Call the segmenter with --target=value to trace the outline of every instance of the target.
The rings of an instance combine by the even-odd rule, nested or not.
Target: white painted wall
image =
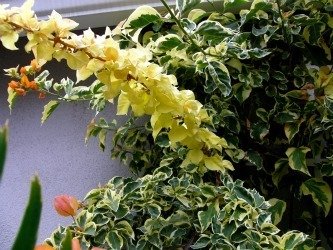
[[[94,112],[88,109],[88,105],[83,103],[77,104],[65,104],[60,106],[42,127],[40,123],[41,113],[48,100],[39,100],[36,93],[32,93],[18,99],[11,116],[7,107],[7,80],[2,72],[2,68],[14,67],[19,63],[23,65],[28,64],[31,58],[19,51],[13,52],[4,51],[0,44],[0,125],[8,119],[10,128],[9,147],[4,173],[0,186],[0,250],[9,250],[19,226],[28,197],[31,177],[37,172],[42,184],[43,206],[39,235],[39,242],[46,238],[60,224],[67,225],[72,221],[57,215],[53,208],[53,197],[64,193],[72,195],[82,199],[88,191],[106,182],[115,175],[122,176],[130,176],[127,168],[110,159],[110,148],[105,152],[101,152],[98,148],[97,141],[91,140],[86,147],[84,143],[84,137],[87,124],[94,117]],[[55,63],[50,66],[54,77],[59,78],[65,77],[72,72],[68,72],[63,64]],[[115,112],[113,106],[104,111],[105,117],[114,118]]]

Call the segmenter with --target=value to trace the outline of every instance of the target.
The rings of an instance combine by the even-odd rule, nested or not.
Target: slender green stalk
[[[195,41],[192,38],[187,32],[182,25],[180,21],[175,15],[169,6],[166,2],[165,0],[160,0],[167,10],[180,29],[193,45],[197,48],[205,55],[206,55],[206,52],[200,47],[202,46],[197,45]]]

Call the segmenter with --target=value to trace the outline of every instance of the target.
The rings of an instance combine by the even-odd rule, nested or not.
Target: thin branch
[[[187,32],[182,25],[180,21],[175,15],[169,6],[165,1],[166,0],[160,0],[167,10],[173,19],[184,34],[194,46],[198,48],[205,56],[206,54],[206,53],[202,48],[201,46],[197,45],[190,35]]]

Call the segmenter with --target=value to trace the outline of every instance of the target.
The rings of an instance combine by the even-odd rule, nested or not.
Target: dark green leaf
[[[317,44],[322,35],[322,32],[326,31],[325,30],[325,23],[321,22],[317,22],[317,23],[308,26],[304,28],[303,35],[304,37],[307,42],[314,45]]]
[[[323,164],[321,167],[321,174],[324,176],[333,176],[333,162],[329,162],[331,163]]]
[[[278,123],[282,124],[294,122],[297,120],[298,120],[299,116],[298,114],[290,111],[285,111],[278,113],[275,118],[275,121]]]
[[[298,121],[290,123],[286,123],[284,127],[285,134],[288,139],[289,143],[291,142],[291,141],[298,132],[299,132],[300,126],[303,121],[301,120]]]
[[[160,132],[162,133],[159,133],[155,140],[155,142],[158,146],[163,147],[168,147],[170,146],[170,142],[168,133],[164,132]]]
[[[193,244],[195,245],[191,245],[191,248],[194,249],[203,249],[207,247],[211,242],[210,237],[207,235],[202,234],[198,240]]]
[[[263,160],[260,154],[256,151],[250,151],[252,150],[248,151],[246,155],[247,155],[246,159],[251,163],[256,166],[259,171],[263,166]]]
[[[183,41],[179,40],[181,39],[175,36],[171,36],[173,37],[168,37],[157,45],[157,48],[162,51],[169,51],[181,45],[183,45]]]
[[[245,201],[249,204],[253,206],[255,205],[254,203],[254,199],[253,195],[250,191],[245,188],[241,186],[235,186],[233,190],[237,198]]]
[[[288,157],[289,166],[293,169],[299,171],[300,171],[308,175],[310,175],[310,174],[307,167],[306,160],[306,153],[312,150],[309,149],[311,148],[303,147],[296,148],[294,147],[290,147],[286,152],[286,154]]]
[[[303,183],[300,188],[302,193],[305,195],[311,195],[314,202],[324,210],[325,214],[325,216],[327,216],[329,212],[332,205],[332,192],[330,186],[324,181],[319,179],[313,178],[311,178]]]
[[[142,28],[146,26],[159,20],[160,20],[160,16],[152,14],[142,14],[136,19],[131,21],[129,25],[131,29],[132,28],[135,29]]]
[[[260,122],[259,123],[255,123],[251,126],[250,133],[251,137],[257,140],[262,141],[269,132],[269,125],[268,123]]]
[[[107,234],[106,241],[110,248],[116,250],[120,250],[122,248],[123,244],[123,238],[115,231],[111,231]]]
[[[211,225],[213,217],[216,215],[216,211],[214,207],[214,204],[211,204],[207,207],[209,208],[205,211],[199,211],[198,213],[198,217],[201,228],[201,232],[203,232]]]
[[[206,84],[207,86],[213,83],[214,85],[213,90],[217,88],[220,90],[223,96],[228,96],[231,92],[232,88],[231,87],[231,81],[228,69],[226,67],[224,64],[216,62],[212,62],[207,66],[206,71]]]
[[[284,159],[280,159],[274,164],[275,169],[274,173],[272,175],[272,180],[275,186],[278,187],[278,185],[284,175],[288,174],[289,170],[289,165],[288,160]]]
[[[148,211],[152,218],[156,218],[160,216],[161,212],[161,207],[155,204],[149,204],[147,207]]]
[[[268,210],[272,215],[271,214],[272,223],[275,225],[277,225],[281,220],[284,213],[286,209],[286,202],[283,201],[278,199],[272,198],[274,199],[270,199],[269,202],[271,206]]]
[[[23,219],[18,233],[15,240],[12,250],[22,250],[33,249],[36,243],[39,224],[41,213],[42,205],[41,192],[41,188],[38,177],[36,175],[31,182],[31,185],[29,201],[25,211]]]
[[[237,83],[232,86],[233,88],[234,94],[237,99],[240,103],[242,103],[250,96],[252,89],[252,87],[243,83]]]
[[[197,28],[196,33],[204,37],[206,41],[210,41],[211,45],[216,45],[223,41],[224,38],[233,36],[235,34],[232,30],[225,27],[218,23],[220,22],[207,20],[200,23]]]
[[[246,5],[245,4],[249,2],[249,0],[224,0],[223,2],[224,12],[235,11],[237,9],[242,8]]]

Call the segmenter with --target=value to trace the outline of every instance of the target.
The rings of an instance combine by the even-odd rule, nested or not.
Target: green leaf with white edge
[[[136,29],[145,27],[149,24],[159,20],[161,17],[158,11],[153,8],[153,7],[145,5],[138,7],[127,19],[123,27],[126,28]]]
[[[320,169],[322,176],[333,176],[333,162],[329,162],[331,163],[323,164]]]
[[[243,83],[237,83],[232,86],[234,94],[234,95],[239,102],[241,103],[245,101],[250,95],[252,91],[252,87]]]
[[[7,103],[8,101],[8,106],[10,110],[11,111],[14,105],[16,99],[18,95],[12,88],[8,88],[7,90],[8,92]]]
[[[92,221],[88,222],[87,224],[85,224],[83,232],[83,234],[91,236],[95,236],[96,235],[97,225],[93,222]]]
[[[264,140],[265,136],[267,136],[269,132],[269,124],[264,122],[260,122],[252,124],[250,130],[250,134],[251,138],[261,141]]]
[[[109,247],[114,250],[120,250],[123,246],[123,238],[115,231],[111,231],[107,234],[106,239],[106,241]]]
[[[66,235],[62,242],[61,243],[61,250],[72,250],[72,235],[69,229],[67,230],[66,231]]]
[[[293,250],[300,245],[306,240],[307,236],[303,233],[302,233],[295,231],[290,231],[286,233],[279,238],[280,245],[278,249],[291,250]]]
[[[118,229],[117,230],[125,231],[126,234],[133,239],[135,238],[135,234],[131,225],[125,220],[119,222],[114,226]]]
[[[259,171],[263,166],[263,160],[260,154],[256,151],[249,150],[246,154],[246,155],[245,159],[249,161],[252,164],[256,166]]]
[[[217,212],[215,208],[214,204],[211,204],[207,207],[209,208],[205,211],[199,211],[198,213],[198,217],[201,229],[201,232],[203,232],[211,225],[213,217],[216,216]]]
[[[247,189],[242,186],[235,186],[233,190],[237,198],[243,200],[252,206],[255,206],[255,200],[252,192],[249,192],[251,191]]]
[[[203,249],[207,247],[211,242],[211,240],[209,236],[204,234],[201,234],[199,239],[192,245],[191,244],[191,249]]]
[[[274,198],[273,198],[268,201],[271,206],[270,206],[268,210],[271,214],[272,223],[275,225],[277,225],[281,220],[284,213],[286,209],[286,203],[285,201]]]
[[[111,211],[117,212],[120,203],[121,197],[119,194],[117,194],[115,190],[112,190],[110,189],[106,191],[104,195],[104,200],[107,205],[113,210]]]
[[[274,165],[275,170],[272,175],[272,180],[275,186],[278,187],[278,185],[282,178],[287,174],[288,174],[289,170],[289,164],[287,159],[279,159]]]
[[[274,119],[277,123],[282,124],[293,122],[297,121],[299,118],[299,114],[286,110],[286,111],[281,112],[277,114],[276,115]]]
[[[221,92],[223,96],[227,96],[231,93],[232,89],[231,84],[231,79],[228,70],[224,64],[217,62],[212,62],[207,66],[206,71],[206,85],[208,81],[212,81],[213,82],[215,86],[212,88],[214,89],[218,88]]]
[[[1,180],[1,179],[5,163],[6,155],[7,151],[8,135],[8,125],[6,124],[2,127],[0,127],[0,182]]]
[[[317,44],[322,35],[322,32],[326,31],[325,30],[325,23],[321,22],[317,22],[312,25],[306,26],[303,31],[303,36],[307,42],[314,45]]]
[[[314,202],[320,207],[324,210],[325,216],[327,216],[329,212],[332,205],[332,192],[330,186],[324,181],[316,178],[312,178],[302,183],[300,189],[303,195],[311,195]]]
[[[42,113],[41,123],[43,124],[50,116],[58,106],[59,106],[60,102],[55,100],[50,101],[48,104],[47,103],[44,107],[44,109]]]
[[[27,207],[26,207],[19,231],[16,237],[12,250],[19,250],[34,249],[35,243],[36,245],[39,223],[41,215],[42,204],[41,191],[41,186],[39,180],[37,176],[36,176],[31,180],[30,195]]]
[[[303,121],[304,120],[299,120],[299,121],[288,123],[285,124],[284,129],[285,134],[290,144],[291,141],[298,132],[299,132],[300,126]]]
[[[202,1],[200,0],[176,0],[176,8],[181,14],[188,11],[192,9]]]
[[[218,22],[217,21],[205,20],[198,25],[195,33],[199,35],[203,36],[206,41],[210,41],[211,45],[216,45],[221,43],[226,37],[230,37],[234,35],[234,34],[233,30],[229,29],[230,28],[225,27]],[[217,63],[219,61],[213,61]]]
[[[161,212],[161,207],[155,204],[149,204],[148,206],[147,204],[147,209],[149,214],[150,214],[152,218],[158,218],[160,216]]]
[[[160,37],[162,38],[157,39],[155,43],[158,50],[162,51],[164,52],[169,51],[181,45],[183,45],[183,43],[182,39],[178,36],[174,34],[169,34],[167,35]]]
[[[239,8],[244,6],[245,4],[249,2],[249,0],[224,0],[223,2],[224,12],[233,11],[234,11]]]
[[[287,149],[286,154],[288,158],[288,162],[290,167],[294,170],[300,171],[310,176],[311,176],[307,167],[306,160],[306,153],[310,151],[311,151],[311,149],[303,146],[298,148],[292,147]]]
[[[265,223],[267,222],[260,224],[260,228],[263,233],[268,233],[266,234],[274,235],[280,232],[280,231],[275,225],[271,223]]]

